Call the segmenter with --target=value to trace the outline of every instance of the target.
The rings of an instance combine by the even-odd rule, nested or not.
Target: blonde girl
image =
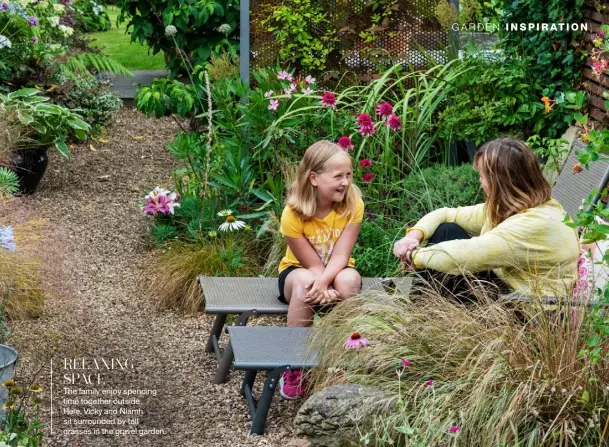
[[[336,144],[326,141],[318,141],[308,148],[297,170],[297,177],[290,189],[281,220],[281,230],[286,239],[288,247],[279,267],[279,300],[289,304],[288,315],[288,326],[311,326],[315,306],[351,297],[361,291],[361,278],[351,254],[357,238],[364,211],[364,204],[359,190],[352,182],[352,160],[348,153]],[[302,397],[301,371],[287,371],[281,379],[281,395],[286,398]]]

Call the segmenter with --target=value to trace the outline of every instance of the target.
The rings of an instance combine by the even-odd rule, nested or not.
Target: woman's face
[[[318,173],[312,172],[310,176],[310,180],[313,185],[317,187],[318,197],[325,202],[342,202],[352,181],[352,170],[350,158],[346,155],[341,153],[337,153],[328,160],[324,167],[324,171]]]
[[[483,171],[483,170],[478,169],[479,174],[481,186],[485,194],[488,195],[489,193],[488,179],[487,178]]]

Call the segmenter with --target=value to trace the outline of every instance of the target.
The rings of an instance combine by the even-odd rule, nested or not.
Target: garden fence
[[[608,123],[607,118],[607,112],[608,108],[604,105],[606,100],[603,96],[603,92],[609,89],[609,76],[602,74],[597,77],[592,69],[592,59],[590,55],[593,48],[592,40],[594,35],[601,25],[605,24],[609,25],[609,12],[600,13],[592,6],[586,4],[584,12],[585,21],[589,24],[589,31],[584,33],[583,40],[583,44],[588,54],[584,62],[582,71],[584,86],[589,95],[589,116],[605,127]],[[609,11],[609,2],[603,1],[601,4],[607,7],[607,11]]]
[[[423,68],[427,65],[425,53],[439,61],[447,61],[446,49],[449,42],[449,32],[442,28],[436,17],[437,0],[398,0],[392,8],[391,14],[379,24],[374,24],[372,17],[379,11],[373,11],[368,0],[317,0],[313,2],[325,13],[327,20],[323,25],[324,30],[336,30],[337,41],[330,44],[328,48],[330,52],[326,60],[324,73],[338,77],[347,72],[355,73],[361,81],[370,81],[379,71],[379,66],[387,66],[397,63],[410,64],[416,68]],[[274,9],[284,4],[289,5],[290,1],[274,0],[246,0],[241,2],[242,15],[241,24],[248,23],[250,30],[242,26],[241,31],[242,56],[249,53],[250,60],[243,61],[242,76],[249,72],[250,64],[252,69],[274,65],[279,61],[280,45],[262,21],[269,16]],[[458,0],[450,1],[458,7]]]

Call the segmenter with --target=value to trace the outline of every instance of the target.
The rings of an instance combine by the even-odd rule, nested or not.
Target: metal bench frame
[[[225,326],[227,316],[231,314],[238,315],[234,326],[246,326],[250,317],[263,314],[286,314],[289,306],[281,304],[276,298],[277,294],[277,278],[254,278],[250,277],[236,278],[222,278],[199,276],[197,280],[203,293],[205,293],[204,288],[206,282],[217,282],[219,287],[232,281],[241,281],[243,287],[255,283],[269,289],[269,299],[263,299],[264,303],[271,299],[272,305],[254,309],[244,306],[216,305],[208,306],[206,301],[206,313],[216,314],[215,320],[205,348],[205,352],[214,352],[218,363],[218,367],[214,380],[214,384],[221,384],[226,382],[234,357],[233,348],[230,339],[223,351],[219,345],[219,339]],[[370,290],[386,290],[398,281],[405,285],[410,282],[410,278],[363,278],[363,292]],[[212,294],[220,291],[212,289]],[[217,297],[216,295],[213,300],[215,304]]]

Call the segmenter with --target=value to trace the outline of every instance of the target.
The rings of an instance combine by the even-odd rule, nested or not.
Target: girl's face
[[[345,154],[337,153],[327,161],[322,172],[311,172],[309,177],[311,184],[317,188],[318,195],[318,199],[327,202],[342,202],[352,182],[352,169],[350,157]]]

